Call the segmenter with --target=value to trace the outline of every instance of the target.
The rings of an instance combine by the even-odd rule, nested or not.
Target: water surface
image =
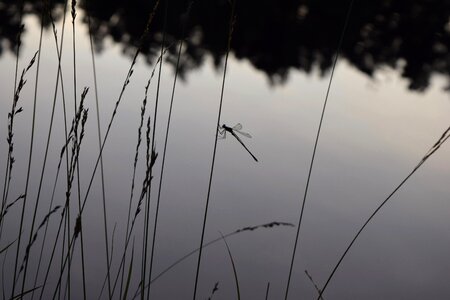
[[[435,1],[435,5],[388,3],[384,6],[364,7],[360,4],[355,6],[343,48],[335,70],[311,182],[289,298],[315,298],[317,294],[304,272],[306,268],[320,287],[358,227],[412,169],[449,125],[448,64],[448,6],[447,1]],[[254,138],[243,140],[260,161],[256,164],[242,146],[230,137],[219,141],[205,239],[209,240],[242,227],[277,221],[297,223],[316,132],[331,73],[331,68],[348,3],[333,8],[328,1],[274,4],[267,1],[258,8],[242,3],[237,6],[237,20],[228,67],[221,121],[229,125],[240,123]],[[450,296],[448,282],[450,240],[448,166],[449,148],[444,145],[398,193],[369,226],[347,257],[325,294],[326,299],[442,299]],[[227,2],[193,4],[188,46],[182,55],[183,75],[177,84],[162,188],[154,270],[155,274],[199,244],[212,155],[227,36]],[[104,149],[104,161],[109,239],[115,226],[113,269],[116,273],[123,243],[140,111],[145,86],[154,66],[161,34],[156,31],[138,60]],[[131,61],[131,57],[149,6],[130,2],[107,5],[96,0],[90,9],[97,49],[96,56],[101,127],[104,133]],[[271,287],[269,299],[283,299],[296,228],[281,227],[239,234],[228,239],[238,271],[243,299],[263,299],[268,281]],[[24,232],[27,240],[43,161],[57,71],[57,58],[51,27],[44,31],[37,96],[36,131]],[[84,86],[90,87],[86,103],[89,115],[80,161],[81,192],[84,196],[98,153],[95,100],[86,11],[79,9],[77,18],[76,45],[77,88],[78,96]],[[90,299],[99,296],[106,269],[100,176],[96,176],[83,218],[84,244],[86,251],[87,289]],[[36,65],[30,72],[19,103],[25,109],[15,120],[15,159],[10,200],[24,192],[29,152]],[[220,287],[213,299],[232,299],[236,297],[232,269],[224,243],[218,243],[204,251],[200,276],[199,297],[206,299],[217,281]],[[0,170],[4,170],[7,156],[7,113],[10,109],[14,83],[15,58],[13,53],[16,22],[2,23],[2,47],[0,62],[1,118]],[[154,299],[188,299],[192,298],[196,261],[194,255],[160,279],[151,288]],[[175,46],[163,62],[155,143],[159,155],[154,172],[154,187],[159,181],[164,136],[174,75]],[[41,221],[47,212],[60,151],[65,139],[60,91],[37,220]],[[38,47],[40,20],[32,11],[40,9],[29,4],[24,20],[25,28],[19,63],[20,69],[26,66]],[[67,21],[62,63],[65,93],[69,118],[73,116],[73,60],[71,24]],[[1,246],[17,237],[21,205],[8,212]],[[184,5],[174,6],[169,15],[167,40],[174,43],[182,36],[179,21]],[[74,254],[71,295],[76,299],[82,297],[79,244]],[[6,255],[4,276],[7,291],[11,289],[15,249]],[[41,234],[32,250],[28,276],[33,279],[42,238]],[[157,76],[150,86],[148,110],[153,115],[157,84]],[[65,187],[62,176],[56,192],[55,204],[63,205]],[[62,33],[62,4],[55,7],[57,33]],[[140,190],[144,169],[144,156],[140,156],[136,185]],[[138,286],[140,259],[136,259],[132,290]],[[57,279],[57,270],[51,277],[45,298],[50,297]],[[141,245],[143,213],[136,229],[136,245]],[[50,221],[50,235],[53,239],[59,219],[58,213]],[[74,189],[71,207],[73,225],[77,209],[77,194]],[[3,1],[0,10],[15,12],[13,4]],[[154,212],[157,189],[153,187],[151,207]],[[412,15],[428,19],[428,24],[412,20]],[[47,243],[44,261],[48,259],[52,246]],[[135,257],[140,257],[141,246],[136,246]]]

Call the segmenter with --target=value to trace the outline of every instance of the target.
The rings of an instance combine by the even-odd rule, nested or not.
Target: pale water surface
[[[317,293],[303,271],[307,269],[318,285],[322,285],[342,252],[360,225],[420,160],[429,148],[449,125],[450,106],[449,95],[444,89],[449,79],[442,76],[432,76],[430,86],[422,92],[408,90],[408,82],[390,67],[380,68],[372,78],[360,72],[345,59],[340,59],[335,72],[312,177],[292,283],[291,298],[315,299]],[[254,138],[243,140],[260,161],[256,163],[232,137],[219,141],[206,234],[206,241],[242,227],[276,221],[297,223],[315,136],[330,74],[320,75],[318,70],[308,74],[292,69],[285,84],[270,85],[264,72],[255,70],[247,59],[239,59],[231,52],[225,86],[222,121],[230,126],[240,122]],[[325,299],[449,299],[450,249],[450,186],[449,147],[445,144],[398,193],[373,221],[351,251],[325,293]],[[211,56],[202,66],[188,73],[177,85],[162,190],[154,269],[156,273],[187,252],[198,246],[206,197],[222,78],[222,67],[214,68]],[[115,224],[113,268],[116,272],[123,243],[137,130],[144,88],[153,67],[140,58],[120,106],[104,151],[105,182],[110,241]],[[269,299],[283,299],[296,228],[280,227],[239,234],[228,239],[238,271],[243,299],[264,299],[267,282],[271,284]],[[52,33],[48,28],[44,35],[38,89],[36,131],[28,199],[35,199],[45,147],[57,70],[56,52]],[[92,68],[86,23],[80,23],[84,13],[80,11],[77,26],[77,90],[79,95],[84,86],[91,87],[86,102],[89,112],[86,134],[81,150],[80,167],[81,190],[84,196],[98,152]],[[99,295],[106,271],[100,177],[97,176],[83,218],[89,300]],[[130,63],[129,57],[122,55],[122,46],[107,38],[101,53],[96,53],[101,124],[104,133]],[[15,117],[15,163],[10,199],[24,192],[30,139],[35,67],[27,75],[28,80],[19,100],[24,112]],[[200,278],[200,299],[207,298],[216,281],[220,288],[213,299],[232,299],[236,298],[232,269],[224,243],[220,242],[204,250]],[[152,288],[154,299],[191,299],[197,256],[193,256],[159,279]],[[0,138],[0,170],[4,170],[7,153],[7,114],[10,109],[13,91],[15,57],[7,51],[0,57]],[[61,99],[58,95],[54,128],[38,214],[38,222],[46,215],[61,147],[65,143]],[[156,150],[160,155],[155,166],[153,186],[157,187],[174,69],[163,63],[157,124]],[[39,22],[35,16],[27,16],[19,68],[26,66],[38,47]],[[71,31],[67,28],[62,62],[68,113],[73,117],[73,101]],[[17,236],[20,210],[18,205],[8,213],[2,246]],[[72,298],[81,298],[80,252],[77,246],[72,269]],[[10,290],[15,250],[6,255],[4,281]],[[42,239],[41,234],[32,251],[29,276],[33,278]],[[156,75],[150,88],[148,109],[153,115],[157,82]],[[57,189],[56,205],[64,204],[63,176]],[[50,219],[50,236],[54,236],[60,218],[58,213]],[[26,211],[25,236],[28,240],[32,208],[30,204]],[[137,192],[142,182],[144,156],[141,157],[137,178]],[[136,232],[136,244],[142,235],[142,213]],[[72,223],[77,210],[76,194],[73,190]],[[58,271],[55,267],[50,286],[54,286]],[[133,275],[139,279],[139,258]],[[135,257],[140,257],[141,247],[136,245]],[[45,260],[51,252],[47,244]],[[156,187],[151,198],[156,200]]]

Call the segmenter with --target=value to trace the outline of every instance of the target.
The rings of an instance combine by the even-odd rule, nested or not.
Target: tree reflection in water
[[[379,69],[385,66],[398,69],[402,77],[409,79],[409,89],[423,91],[429,86],[431,74],[441,74],[448,78],[450,74],[450,56],[448,50],[450,43],[450,0],[383,0],[379,1],[356,1],[341,54],[351,65],[371,76]],[[256,69],[264,71],[273,83],[286,81],[291,68],[309,73],[318,69],[323,75],[330,69],[349,1],[315,0],[280,0],[237,1],[237,23],[232,42],[232,51],[238,59],[247,59]],[[182,24],[186,24],[188,36],[185,52],[180,67],[181,76],[202,65],[208,55],[212,57],[217,67],[223,57],[226,49],[228,6],[227,0],[209,1],[194,1],[188,23],[184,14],[189,2],[184,0],[171,0],[167,30],[168,44],[182,37]],[[97,51],[101,51],[107,36],[124,47],[124,53],[131,53],[141,35],[148,13],[152,7],[151,1],[139,0],[80,0],[80,6],[91,15],[93,35]],[[13,50],[17,45],[16,37],[20,27],[20,0],[0,0],[0,55],[6,49]],[[145,46],[143,53],[149,62],[155,61],[157,54],[158,45],[161,40],[162,14],[156,17],[151,37]],[[41,1],[25,1],[25,15],[41,15]],[[51,5],[55,19],[61,19],[64,1],[56,0]],[[168,50],[172,54],[168,61],[174,64],[176,48]],[[87,17],[82,21],[87,23]]]

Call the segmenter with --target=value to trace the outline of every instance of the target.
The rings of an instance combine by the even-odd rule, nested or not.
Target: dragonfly
[[[241,131],[242,127],[243,126],[239,123],[234,126],[235,127],[230,127],[225,124],[219,127],[219,134],[220,134],[219,138],[221,139],[225,139],[226,137],[226,133],[229,132],[246,150],[252,157],[257,163],[259,161],[258,160],[246,146],[236,133],[238,133],[248,138],[251,138],[251,135],[245,132]]]

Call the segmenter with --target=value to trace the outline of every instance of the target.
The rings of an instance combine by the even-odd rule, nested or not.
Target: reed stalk
[[[220,98],[217,118],[215,139],[210,172],[209,179],[208,189],[205,206],[204,213],[201,235],[197,265],[195,279],[193,295],[192,299],[196,300],[199,277],[201,262],[203,245],[209,206],[211,190],[213,176],[215,164],[217,148],[217,144],[219,132],[221,115],[224,95],[225,84],[228,62],[229,53],[231,48],[231,41],[234,28],[235,20],[235,0],[233,0],[231,6],[232,6],[231,11],[229,25],[229,29],[227,43],[227,48],[225,58],[224,68]]]

